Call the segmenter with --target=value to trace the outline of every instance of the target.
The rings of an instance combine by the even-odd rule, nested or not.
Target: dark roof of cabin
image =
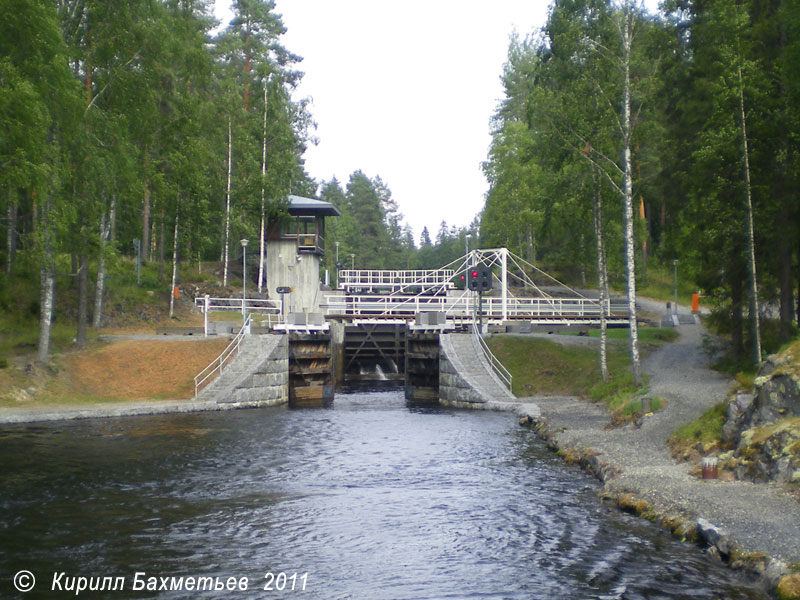
[[[289,205],[288,211],[291,216],[304,216],[308,215],[319,216],[341,216],[340,212],[334,204],[328,202],[294,195],[288,195]]]

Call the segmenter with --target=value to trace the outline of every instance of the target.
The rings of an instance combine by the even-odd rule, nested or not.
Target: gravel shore
[[[649,377],[651,395],[665,398],[668,405],[653,416],[645,417],[640,427],[630,426],[608,430],[609,415],[605,407],[569,397],[524,397],[519,402],[536,404],[542,414],[538,421],[540,431],[555,448],[583,457],[582,463],[604,480],[606,494],[615,498],[628,494],[647,503],[649,513],[672,522],[676,520],[695,525],[699,522],[701,531],[713,526],[706,539],[714,544],[722,556],[736,559],[750,554],[746,566],[754,568],[773,584],[788,567],[800,565],[800,503],[777,485],[702,480],[689,474],[689,464],[679,464],[670,457],[666,442],[676,427],[693,419],[715,404],[726,399],[732,381],[709,368],[708,358],[702,350],[703,326],[696,324],[679,326],[680,338],[674,343],[665,345],[648,357],[643,366]]]

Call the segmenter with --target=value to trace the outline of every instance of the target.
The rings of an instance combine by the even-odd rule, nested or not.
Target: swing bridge
[[[589,297],[566,285],[505,248],[493,249],[476,249],[437,270],[341,270],[338,274],[338,289],[330,292],[321,291],[321,309],[324,320],[339,320],[353,324],[392,323],[398,324],[415,320],[420,313],[440,313],[451,328],[458,328],[479,321],[488,325],[500,326],[516,322],[536,326],[599,326],[603,315],[609,327],[624,327],[628,325],[629,313],[627,303]],[[272,299],[244,298],[206,298],[196,298],[197,303],[205,312],[221,310],[240,310],[245,314],[259,315],[271,326],[282,323],[286,314],[283,297]],[[482,293],[468,289],[466,272],[479,265],[491,270],[493,285],[491,291]],[[310,330],[325,324],[320,321],[304,323]]]
[[[204,335],[210,334],[208,316],[211,311],[242,311],[242,324],[227,356],[225,352],[196,378],[196,394],[229,363],[238,365],[206,394],[235,399],[266,398],[302,405],[307,402],[326,402],[344,385],[405,386],[406,399],[468,405],[495,399],[513,399],[511,375],[493,355],[481,336],[492,328],[496,332],[530,332],[535,325],[553,328],[600,325],[602,318],[610,328],[628,326],[628,311],[625,303],[587,297],[505,249],[477,249],[437,270],[343,270],[338,273],[338,290],[319,292],[320,312],[290,312],[291,288],[281,287],[280,299],[240,298],[196,298],[206,317]],[[470,272],[491,273],[491,289],[484,291],[470,289]],[[270,340],[275,349],[268,352],[258,345]],[[240,344],[251,347],[234,361]]]

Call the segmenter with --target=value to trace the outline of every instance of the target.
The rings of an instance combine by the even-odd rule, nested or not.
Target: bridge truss
[[[625,326],[628,322],[628,313],[626,304],[607,301],[603,307],[598,299],[586,297],[505,248],[492,249],[476,249],[439,269],[410,271],[374,270],[349,270],[340,272],[341,291],[324,295],[323,308],[327,317],[355,320],[407,320],[422,312],[440,312],[445,314],[447,319],[457,322],[470,322],[475,318],[478,294],[470,289],[457,290],[457,280],[470,268],[480,264],[492,269],[495,290],[482,298],[482,314],[490,324],[516,320],[539,324],[590,325],[599,324],[601,311],[605,312],[609,326]],[[510,289],[509,282],[517,282],[529,296],[515,296]],[[548,283],[540,285],[536,283],[536,279]],[[384,293],[364,293],[377,290]]]

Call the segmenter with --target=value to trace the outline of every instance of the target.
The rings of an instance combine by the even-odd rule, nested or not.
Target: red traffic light
[[[472,275],[473,278],[477,278],[478,276],[478,272],[477,270],[473,270],[471,275]]]

